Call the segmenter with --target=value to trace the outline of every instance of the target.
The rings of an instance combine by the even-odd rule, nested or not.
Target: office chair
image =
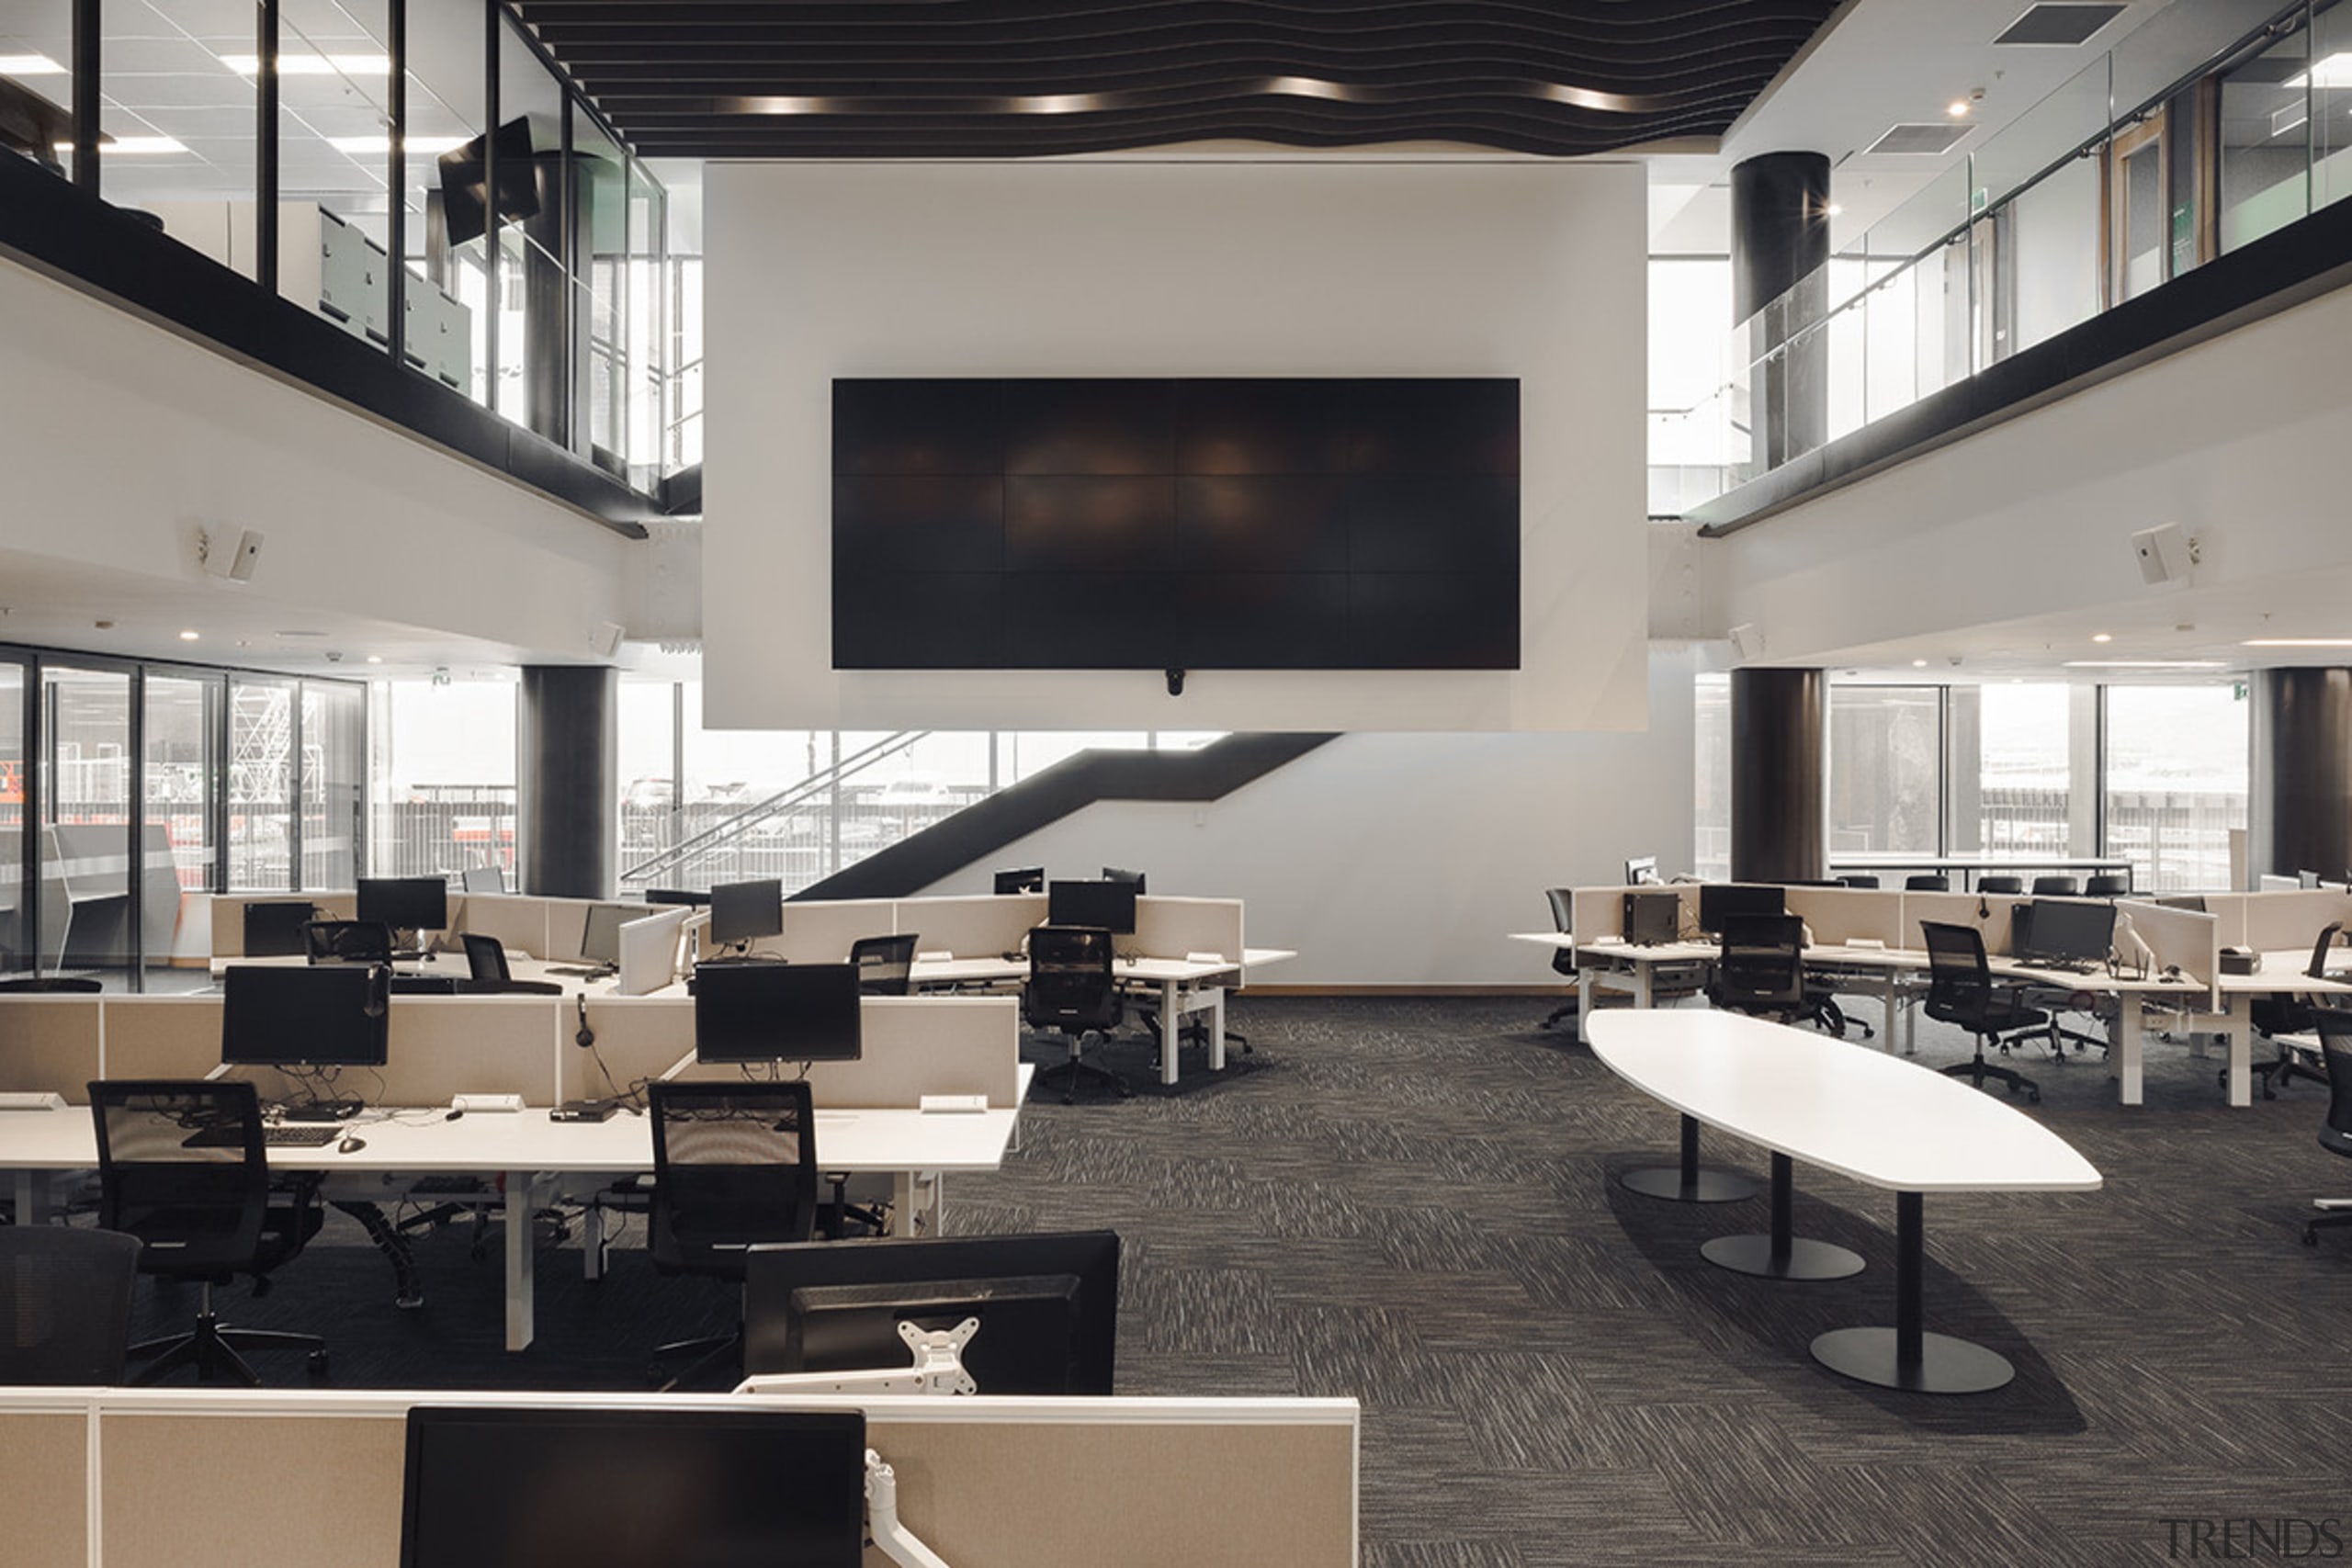
[[[1942,874],[1913,874],[1906,876],[1905,884],[1905,891],[1924,891],[1947,892],[1951,890],[1950,877]]]
[[[2072,874],[2049,874],[2035,876],[2031,886],[2031,892],[2034,897],[2077,897],[2081,892],[2079,881]]]
[[[1023,1019],[1030,1030],[1061,1033],[1069,1042],[1069,1061],[1046,1068],[1036,1076],[1035,1083],[1059,1082],[1065,1104],[1073,1101],[1078,1082],[1088,1077],[1110,1084],[1124,1099],[1131,1090],[1117,1075],[1082,1059],[1086,1041],[1116,1027],[1124,1016],[1123,1001],[1114,981],[1112,932],[1099,928],[1042,926],[1032,929],[1028,940],[1030,974],[1023,992]]]
[[[451,983],[449,989],[463,995],[563,995],[563,987],[559,981],[517,979],[513,977],[503,947],[495,938],[477,933],[463,933],[461,937],[469,970],[468,977]],[[402,977],[394,977],[393,993],[400,994]]]
[[[1873,874],[1851,874],[1840,875],[1835,879],[1840,886],[1853,888],[1876,889],[1882,885],[1879,876]]]
[[[461,890],[467,894],[503,894],[507,891],[503,869],[494,864],[468,868],[462,873]]]
[[[2024,882],[2019,876],[2007,874],[1979,875],[1975,889],[1981,893],[2001,895],[2018,895],[2024,893]]]
[[[1805,1010],[1807,1001],[1803,973],[1803,919],[1797,916],[1724,916],[1719,928],[1719,954],[1706,993],[1713,1006],[1788,1022]]]
[[[29,976],[0,979],[0,994],[65,993],[85,994],[100,992],[103,987],[101,980],[92,976]]]
[[[229,1328],[213,1313],[211,1290],[242,1272],[254,1278],[255,1296],[266,1292],[270,1273],[300,1253],[322,1222],[315,1176],[274,1190],[267,1162],[258,1096],[251,1082],[101,1079],[89,1085],[100,1172],[100,1226],[134,1236],[142,1244],[138,1270],[156,1277],[197,1280],[202,1289],[193,1332],[130,1347],[129,1359],[146,1363],[132,1382],[149,1383],[183,1366],[194,1366],[200,1380],[225,1370],[250,1386],[259,1382],[239,1348],[306,1348],[313,1375],[327,1370],[326,1344],[317,1335]]]
[[[1556,932],[1566,933],[1572,930],[1572,908],[1570,889],[1552,888],[1545,891]],[[1555,972],[1563,976],[1574,986],[1578,973],[1574,952],[1571,948],[1558,947],[1553,951],[1551,965]],[[1565,1018],[1573,1018],[1579,1010],[1580,998],[1573,988],[1566,1000],[1549,1013],[1539,1027],[1549,1029]]]
[[[108,1385],[121,1382],[129,1344],[130,1321],[141,1245],[138,1237],[107,1230],[21,1224],[0,1227],[0,1385]]]
[[[1968,1077],[1980,1089],[1987,1077],[2005,1083],[2013,1095],[2022,1089],[2036,1104],[2041,1098],[2037,1085],[2018,1071],[1985,1061],[1984,1047],[1989,1041],[2000,1043],[2005,1051],[2009,1041],[2028,1033],[2049,1033],[2050,1014],[2023,1004],[2017,992],[1994,986],[1981,933],[1973,926],[1924,921],[1920,925],[1930,963],[1929,991],[1923,1008],[1929,1018],[1961,1026],[1975,1038],[1973,1059],[1942,1069],[1946,1076]]]
[[[848,961],[859,968],[859,988],[862,995],[883,996],[903,996],[909,994],[910,972],[920,936],[910,932],[894,935],[863,938],[853,942]]]
[[[392,961],[392,937],[390,928],[382,922],[314,919],[303,924],[306,953],[311,964],[366,964],[390,966]]]
[[[2331,1102],[2316,1141],[2332,1154],[2352,1158],[2352,1010],[2322,1008],[2313,1010],[2325,1073],[2331,1091]],[[2320,1212],[2307,1221],[2303,1237],[2305,1246],[2317,1246],[2319,1229],[2352,1225],[2352,1199],[2313,1199],[2312,1207]]]
[[[743,1281],[746,1249],[754,1243],[812,1240],[819,1206],[812,1094],[808,1082],[654,1082],[647,1085],[653,1141],[653,1180],[648,1210],[648,1253],[658,1273]],[[697,1354],[689,1368],[662,1385],[664,1392],[691,1383],[722,1365],[740,1369],[728,1383],[739,1381],[743,1332],[740,1310],[737,1325],[728,1337],[675,1342],[653,1351],[655,1377],[665,1359]]]
[[[2086,879],[2083,888],[2086,897],[2112,898],[2127,897],[2131,892],[2129,876],[2121,874],[2104,873],[2091,874]]]

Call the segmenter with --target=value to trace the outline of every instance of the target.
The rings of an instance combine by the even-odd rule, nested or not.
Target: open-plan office
[[[2343,1551],[2352,1134],[2352,542],[2340,513],[2352,8],[2318,0],[1671,0],[1546,6],[870,6],[597,0],[0,0],[0,1557],[14,1564],[704,1562],[1579,1564],[2301,1560]]]

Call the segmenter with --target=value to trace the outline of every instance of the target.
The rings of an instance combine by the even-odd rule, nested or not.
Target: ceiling
[[[1434,141],[1539,155],[1587,154],[1721,134],[1838,8],[1836,0],[1561,0],[1539,6],[1494,0],[1107,0],[1081,8],[1042,0],[519,0],[514,8],[612,120],[647,155],[713,158],[997,157],[1094,152],[1214,141],[1315,147]]]

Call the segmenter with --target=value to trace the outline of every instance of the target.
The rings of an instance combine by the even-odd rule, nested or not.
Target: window
[[[2094,852],[2087,754],[2097,687],[2023,682],[1951,689],[1950,838],[1951,852],[1999,858],[2063,857]],[[2083,742],[2085,790],[2072,788],[2078,741]]]
[[[2145,892],[2224,889],[2231,886],[2230,830],[2246,826],[2249,761],[2249,707],[2237,687],[2212,685],[2190,687],[2115,686],[2106,694],[2105,852],[2132,860],[2134,887]]]
[[[286,891],[293,889],[293,747],[294,683],[240,676],[232,681],[230,690],[229,827],[229,890],[233,891]]]
[[[1694,681],[1694,746],[1696,774],[1694,784],[1694,874],[1703,879],[1723,880],[1730,875],[1730,738],[1729,678],[1727,674],[1699,674]]]
[[[1938,852],[1941,796],[1942,691],[1933,686],[1834,686],[1830,693],[1828,795],[1830,858],[1894,852],[1933,855]]]
[[[368,863],[371,876],[448,874],[485,863],[511,863],[514,842],[515,791],[515,685],[509,681],[441,682],[395,680],[377,688],[380,724],[373,771],[375,799]]]

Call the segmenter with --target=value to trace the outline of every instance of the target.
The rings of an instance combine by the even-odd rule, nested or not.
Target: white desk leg
[[[1226,1066],[1226,990],[1220,986],[1211,989],[1209,1032],[1209,1065],[1212,1071],[1222,1072]]]
[[[1179,1080],[1178,1050],[1182,1033],[1182,1016],[1179,1010],[1180,998],[1178,986],[1172,981],[1163,983],[1160,988],[1161,1080],[1164,1085],[1174,1086]]]
[[[2120,1080],[2120,1102],[2126,1105],[2141,1105],[2143,1101],[2143,1037],[2142,1009],[2139,998],[2127,993],[2118,1012],[2113,1055]]]
[[[49,1171],[38,1169],[20,1169],[15,1173],[14,1192],[16,1222],[22,1225],[35,1225],[48,1223],[50,1207]]]
[[[1633,965],[1634,998],[1634,1006],[1645,1010],[1653,1007],[1653,965],[1638,961]]]
[[[1882,996],[1883,1005],[1882,1050],[1891,1055],[1898,1050],[1897,1025],[1900,1014],[1899,976],[1890,968],[1883,975]]]
[[[2232,1107],[2244,1108],[2251,1105],[2251,1030],[2244,1011],[2233,1011],[2227,1018],[2223,1035],[2227,1057],[2228,1102]]]
[[[944,1234],[944,1181],[939,1173],[904,1170],[893,1173],[893,1213],[900,1217],[896,1234],[901,1236],[934,1236]]]
[[[592,1199],[585,1207],[582,1217],[583,1278],[591,1281],[600,1280],[604,1276],[605,1250],[605,1213],[601,1204]]]
[[[535,1247],[532,1173],[526,1171],[506,1172],[504,1213],[506,1293],[506,1348],[510,1352],[526,1349],[533,1339],[535,1328]]]
[[[1577,1006],[1576,1026],[1576,1036],[1578,1043],[1588,1043],[1587,1023],[1591,1014],[1597,989],[1594,981],[1594,972],[1591,968],[1580,965],[1577,971]]]

